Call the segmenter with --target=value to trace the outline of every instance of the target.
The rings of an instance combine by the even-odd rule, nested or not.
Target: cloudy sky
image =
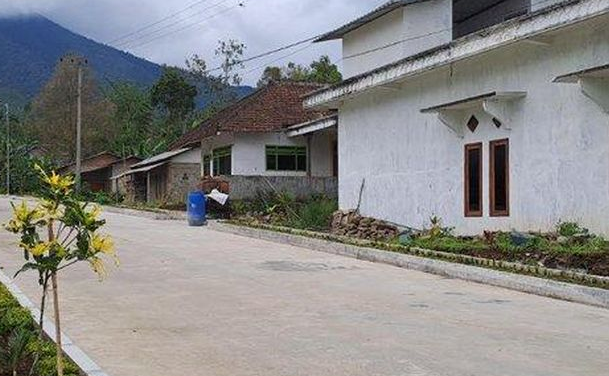
[[[238,39],[247,45],[246,57],[260,53],[331,30],[383,3],[384,0],[71,0],[0,0],[0,12],[10,14],[39,12],[67,28],[97,41],[109,44],[155,62],[182,66],[186,58],[196,53],[208,60],[210,66],[216,66],[213,51],[219,39]],[[301,63],[307,63],[322,54],[328,54],[336,61],[340,56],[340,43],[330,42],[311,46],[304,49],[305,45],[251,63],[241,72],[246,83],[254,84],[266,64],[278,65],[291,60]]]

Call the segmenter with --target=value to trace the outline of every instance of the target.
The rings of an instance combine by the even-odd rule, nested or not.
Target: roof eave
[[[462,60],[526,39],[609,13],[609,3],[605,0],[594,0],[582,1],[574,0],[573,2],[556,7],[551,7],[527,16],[502,23],[493,27],[457,40],[447,45],[399,61],[349,79],[330,88],[313,93],[305,98],[303,105],[307,108],[333,107],[343,100],[373,88],[389,84]]]
[[[315,43],[340,39],[346,34],[358,29],[363,26],[395,10],[408,5],[421,2],[428,1],[430,0],[398,0],[396,1],[391,1],[382,5],[370,12],[340,27],[321,36],[314,40]]]

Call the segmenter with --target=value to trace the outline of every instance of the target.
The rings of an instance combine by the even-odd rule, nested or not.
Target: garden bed
[[[21,306],[4,285],[0,282],[0,376],[20,376],[29,375],[36,356],[37,361],[33,368],[33,376],[56,376],[56,345],[45,337],[40,340],[38,327],[29,310]],[[76,376],[81,374],[80,370],[73,362],[65,360],[64,376]]]
[[[476,238],[459,238],[440,235],[436,237],[430,238],[423,236],[411,241],[409,245],[400,244],[399,239],[387,240],[374,240],[360,239],[323,232],[305,230],[266,224],[251,218],[232,219],[225,222],[230,224],[318,239],[362,247],[373,248],[393,252],[487,268],[497,270],[594,287],[609,289],[609,278],[601,275],[594,275],[582,270],[566,268],[556,268],[549,265],[541,265],[537,258],[542,255],[548,260],[557,260],[562,262],[569,261],[573,263],[580,260],[578,265],[586,265],[597,257],[605,257],[606,251],[602,250],[578,253],[567,253],[571,248],[554,250],[552,257],[547,257],[547,251],[532,252],[520,246],[511,246],[508,251],[498,249],[494,250]],[[520,258],[516,257],[521,251],[525,255]],[[565,252],[564,259],[560,259],[561,252]],[[521,259],[529,260],[521,263]]]

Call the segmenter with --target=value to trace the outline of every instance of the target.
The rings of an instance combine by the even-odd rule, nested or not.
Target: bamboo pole
[[[57,271],[51,273],[51,278],[53,293],[54,316],[55,326],[56,341],[56,345],[57,373],[58,376],[63,376],[63,359],[62,340],[61,335],[60,314],[59,303],[58,288],[58,284]],[[50,221],[48,225],[48,232],[49,242],[53,242],[55,239],[53,228],[53,221]]]

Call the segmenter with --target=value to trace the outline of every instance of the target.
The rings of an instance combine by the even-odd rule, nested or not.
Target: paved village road
[[[111,376],[251,376],[320,376],[335,375],[364,376],[430,375],[531,376],[601,376],[609,373],[609,311],[427,274],[197,228],[188,228],[184,223],[159,221],[107,213],[108,228],[115,236],[122,261],[121,267],[100,284],[86,265],[67,272],[61,277],[61,303],[63,308],[65,332]],[[11,276],[20,261],[13,235],[2,231],[0,237],[0,262]],[[39,296],[34,274],[25,274],[16,281],[33,300]],[[0,219],[3,223],[8,217],[8,201],[0,199]]]

